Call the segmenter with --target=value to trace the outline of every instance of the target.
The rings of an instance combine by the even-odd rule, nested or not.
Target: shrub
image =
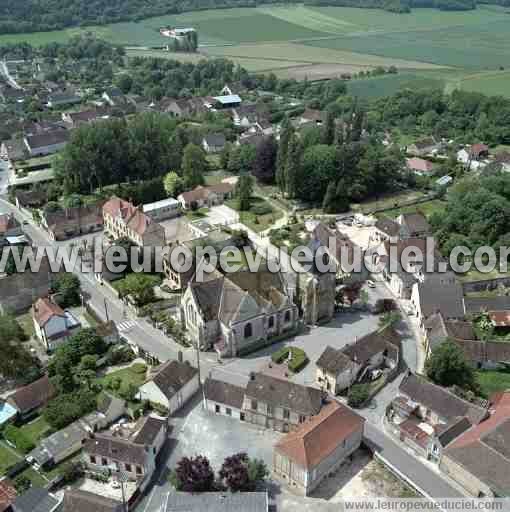
[[[256,215],[264,215],[269,214],[273,212],[273,208],[267,203],[263,202],[263,203],[256,204],[251,207],[251,212]]]
[[[282,348],[272,354],[271,357],[272,361],[277,364],[281,364],[284,360],[288,358],[288,356],[290,349],[289,347],[282,347]]]
[[[4,432],[4,436],[6,440],[13,444],[18,450],[25,454],[29,452],[35,448],[34,444],[29,437],[28,437],[18,428],[12,425],[10,425],[5,428]]]
[[[271,357],[272,361],[276,364],[280,364],[287,360],[290,352],[292,354],[290,362],[288,363],[288,367],[292,372],[297,373],[301,370],[308,364],[309,360],[306,354],[302,349],[295,347],[283,347],[272,354]]]
[[[352,386],[348,394],[348,405],[355,408],[361,407],[369,398],[369,384],[357,384]]]
[[[31,483],[30,479],[23,475],[19,475],[14,481],[14,486],[18,494],[20,495],[24,493],[29,490],[32,484]]]

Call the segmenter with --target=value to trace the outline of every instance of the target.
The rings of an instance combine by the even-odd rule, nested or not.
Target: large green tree
[[[185,148],[182,162],[183,178],[186,187],[192,189],[199,185],[202,185],[206,182],[204,177],[208,169],[208,165],[205,153],[202,148],[197,145],[189,143]]]

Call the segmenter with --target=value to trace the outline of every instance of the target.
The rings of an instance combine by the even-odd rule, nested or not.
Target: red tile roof
[[[484,144],[479,143],[472,145],[470,148],[470,154],[476,157],[479,157],[481,153],[487,152],[489,151],[489,147]]]
[[[346,439],[356,431],[363,431],[364,419],[349,408],[335,401],[334,401],[322,408],[320,413],[301,425],[297,430],[288,434],[277,443],[274,448],[304,468],[314,467],[329,455]]]
[[[41,327],[45,325],[53,316],[57,316],[64,317],[65,314],[61,307],[56,304],[47,298],[39,298],[34,305],[34,317],[36,321]]]
[[[407,158],[407,167],[412,170],[422,172],[426,172],[428,173],[433,171],[434,167],[432,163],[426,160],[419,158]]]
[[[1,214],[0,217],[0,233],[5,233],[10,229],[17,227],[17,223],[13,215],[11,214]]]
[[[4,512],[9,509],[10,505],[14,502],[17,494],[15,488],[6,480],[2,480],[0,483],[0,512]]]
[[[139,209],[129,202],[114,196],[103,205],[103,216],[106,214],[115,218],[121,218],[128,227],[141,236],[146,232],[149,226],[155,224],[150,217],[146,215]]]

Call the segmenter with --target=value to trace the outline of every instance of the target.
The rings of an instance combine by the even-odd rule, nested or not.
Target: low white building
[[[152,219],[152,220],[157,222],[163,220],[177,217],[181,214],[180,203],[176,199],[172,198],[169,198],[151,203],[145,204],[143,206],[143,213]]]
[[[47,351],[53,351],[60,345],[81,328],[81,323],[75,318],[71,312],[64,310],[58,305],[47,298],[39,298],[34,305],[32,314],[35,330],[37,336],[43,343]]]
[[[147,400],[152,404],[166,408],[170,415],[178,410],[198,391],[199,383],[198,370],[190,365],[188,362],[172,361],[168,361],[157,369],[157,373],[148,381],[139,388],[138,398],[141,400]]]
[[[241,421],[245,421],[245,414],[242,410],[245,388],[215,379],[208,378],[204,383],[205,408],[212,413],[219,414],[231,417]]]

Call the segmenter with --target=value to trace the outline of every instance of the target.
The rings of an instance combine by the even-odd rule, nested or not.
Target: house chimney
[[[180,350],[178,353],[178,360],[181,364],[183,361],[183,352]]]

